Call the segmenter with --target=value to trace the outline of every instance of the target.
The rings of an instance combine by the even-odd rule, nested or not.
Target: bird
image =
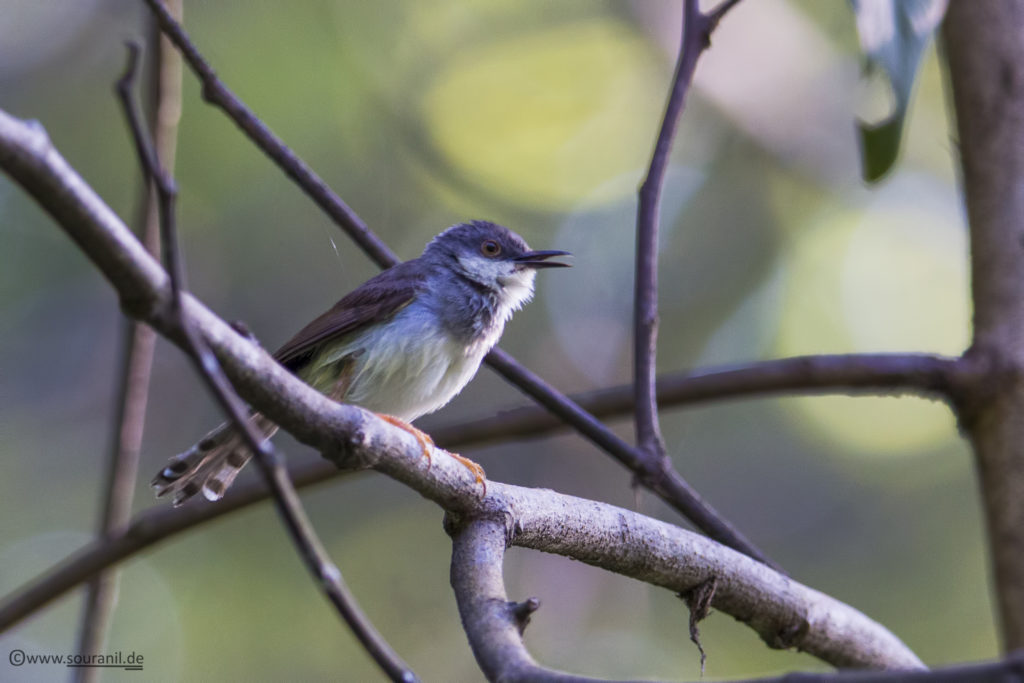
[[[308,384],[335,401],[359,406],[414,434],[429,460],[430,437],[409,423],[419,417],[437,411],[457,395],[474,377],[485,355],[496,344],[512,314],[533,298],[536,270],[571,265],[551,258],[572,255],[562,250],[531,250],[523,238],[508,228],[489,221],[477,220],[453,225],[431,239],[420,256],[398,264],[369,279],[299,331],[274,353],[275,360]],[[172,457],[150,482],[157,496],[172,494],[175,508],[201,492],[208,501],[219,500],[252,455],[236,428],[225,422],[187,450]],[[255,410],[249,419],[265,440],[273,436],[279,426]],[[483,481],[483,469],[471,460],[452,454],[475,474],[478,482]]]

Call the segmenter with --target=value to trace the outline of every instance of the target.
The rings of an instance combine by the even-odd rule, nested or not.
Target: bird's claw
[[[385,414],[377,414],[381,419],[408,432],[414,436],[421,448],[422,456],[427,459],[427,468],[431,467],[432,463],[430,451],[435,447],[433,440],[428,434],[399,418]],[[486,475],[484,469],[477,463],[465,457],[455,453],[449,453],[454,459],[472,472],[475,478],[475,482],[482,485],[481,499],[486,496]]]
[[[426,433],[405,421],[397,417],[385,414],[378,414],[379,417],[385,421],[406,431],[415,437],[421,449],[421,454],[428,460],[428,470],[432,464],[430,450],[434,447],[434,443],[431,437]]]
[[[486,483],[486,475],[484,470],[481,465],[470,459],[455,453],[449,453],[454,459],[472,472],[475,477],[475,483],[482,484],[482,489],[481,498],[485,497],[487,488]]]

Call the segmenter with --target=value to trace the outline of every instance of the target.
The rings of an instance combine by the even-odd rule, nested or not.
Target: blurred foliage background
[[[649,158],[678,42],[678,2],[407,1],[220,2],[186,1],[185,25],[225,81],[406,259],[442,228],[468,218],[490,218],[521,232],[534,247],[573,250],[575,269],[541,274],[537,299],[511,323],[501,345],[565,392],[628,381],[635,191]],[[882,115],[888,101],[860,81],[854,22],[847,2],[761,0],[742,4],[726,18],[701,62],[673,157],[663,208],[660,368],[666,371],[801,353],[911,350],[959,354],[969,339],[965,228],[956,188],[942,78],[934,47],[924,60],[899,168],[881,185],[866,189],[859,178],[854,117]],[[969,454],[944,406],[919,400],[887,398],[783,398],[664,410],[664,432],[678,468],[712,503],[799,580],[843,599],[890,627],[931,665],[996,655],[979,509]],[[0,451],[0,591],[7,593],[89,540],[96,522],[110,434],[122,323],[111,288],[19,188],[0,177]],[[312,585],[268,505],[226,518],[144,553],[126,565],[109,649],[142,653],[151,680],[376,680],[379,675]],[[243,319],[270,349],[375,271],[371,264],[221,114],[201,103],[195,79],[187,73],[178,162],[180,224],[193,291],[227,319]],[[134,215],[140,174],[111,87],[125,61],[124,39],[146,35],[141,3],[124,0],[0,0],[0,107],[44,124],[59,149],[110,205],[129,221]],[[307,491],[303,498],[330,551],[374,622],[426,681],[479,681],[448,585],[449,544],[437,508],[384,477],[369,474]],[[696,679],[700,670],[682,602],[669,593],[552,556],[514,549],[507,564],[510,597],[539,596],[543,606],[525,635],[537,658],[547,664],[590,675]],[[651,495],[633,495],[629,474],[579,437],[567,436],[469,451],[493,479],[595,498],[679,522]],[[179,351],[160,342],[136,508],[154,507],[148,476],[220,419]],[[747,628],[718,613],[702,624],[709,680],[824,666],[804,655],[769,651]],[[0,650],[73,652],[82,596],[77,593],[0,638]],[[523,403],[517,392],[484,369],[466,391],[423,427]],[[3,680],[38,680],[64,671],[6,667]],[[318,456],[282,437],[289,458]],[[132,679],[137,674],[109,671],[107,680]],[[630,422],[615,425],[631,439]]]

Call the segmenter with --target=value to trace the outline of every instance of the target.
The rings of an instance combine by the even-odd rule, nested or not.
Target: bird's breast
[[[321,353],[315,364],[319,367],[341,367],[347,362],[352,364],[348,387],[342,400],[378,412],[389,414],[408,421],[437,410],[454,398],[475,375],[483,358],[500,336],[502,328],[484,330],[469,338],[460,338],[450,332],[430,309],[414,302],[388,321],[351,336]],[[326,387],[314,385],[321,391],[327,391]]]

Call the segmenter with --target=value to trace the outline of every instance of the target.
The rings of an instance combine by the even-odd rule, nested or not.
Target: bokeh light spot
[[[652,136],[660,115],[667,71],[648,44],[626,24],[607,17],[544,29],[463,50],[448,63],[425,94],[423,104],[425,120],[435,146],[460,174],[491,192],[521,204],[554,209],[577,205],[581,196],[604,202],[616,200],[621,195],[595,195],[594,191],[609,180],[628,170],[640,167],[650,151]]]
[[[958,355],[967,345],[970,331],[965,236],[953,192],[930,181],[906,176],[878,193],[863,209],[836,212],[821,219],[796,241],[785,269],[785,294],[776,351],[782,356],[814,353],[923,351]],[[916,398],[835,397],[796,398],[791,415],[802,427],[846,446],[853,452],[887,454],[918,452],[956,438],[955,423],[948,408],[938,403]]]

